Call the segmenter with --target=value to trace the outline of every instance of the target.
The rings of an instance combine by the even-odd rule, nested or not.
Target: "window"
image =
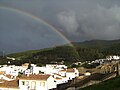
[[[32,81],[31,85],[31,89],[35,89],[36,85],[36,82],[34,81]]]
[[[26,80],[25,85],[28,86],[29,84],[28,80],[27,82]]]
[[[22,81],[22,85],[25,85],[25,81]]]
[[[45,86],[45,82],[40,82],[40,86],[43,87]]]
[[[56,82],[55,79],[54,82]]]

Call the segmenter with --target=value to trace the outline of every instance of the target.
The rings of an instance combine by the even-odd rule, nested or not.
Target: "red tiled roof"
[[[0,71],[0,75],[1,75],[5,74],[5,71]]]
[[[67,69],[67,72],[75,72],[75,70],[73,69]]]
[[[8,80],[0,79],[0,83],[3,83]]]
[[[4,83],[0,83],[0,87],[7,88],[18,88],[19,84],[18,86],[18,79],[10,81],[5,81]]]
[[[7,77],[11,79],[12,79],[13,75],[7,74],[8,75],[4,75]]]
[[[55,77],[57,78],[54,79],[59,80],[63,79],[61,78]]]
[[[62,70],[58,71],[60,72],[66,72],[66,69]]]
[[[66,76],[62,76],[62,78],[66,78]]]
[[[62,75],[58,74],[54,73],[54,75],[60,76]]]
[[[31,75],[31,74],[28,76],[24,76],[19,79],[22,80],[20,79],[25,80],[46,80],[51,76],[49,75],[44,75],[46,74],[38,75]]]

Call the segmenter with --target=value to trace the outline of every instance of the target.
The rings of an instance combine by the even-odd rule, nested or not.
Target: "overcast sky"
[[[18,9],[25,12],[29,13],[33,15],[41,18],[48,21],[61,32],[71,41],[80,41],[96,39],[102,39],[107,40],[120,39],[120,0],[0,0],[0,8],[2,4],[2,6],[7,7]],[[48,27],[45,25],[36,21],[29,17],[27,17],[11,11],[10,10],[0,9],[0,48],[9,52],[13,52],[20,51],[27,49],[35,49],[58,45],[66,43],[66,42],[63,38]],[[15,48],[10,48],[13,46]],[[43,42],[45,43],[40,43]]]

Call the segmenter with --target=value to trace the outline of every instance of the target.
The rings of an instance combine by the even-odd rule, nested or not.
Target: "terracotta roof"
[[[66,76],[62,76],[62,78],[66,78]]]
[[[18,86],[18,79],[10,81],[5,81],[4,83],[0,83],[0,87],[9,88],[18,88],[19,84]]]
[[[59,80],[63,79],[61,78],[55,77],[57,78],[54,79]]]
[[[67,72],[75,72],[75,70],[73,69],[67,69]]]
[[[5,74],[5,71],[0,71],[0,75],[1,75]]]
[[[66,69],[62,70],[58,71],[60,72],[66,72]]]
[[[13,79],[11,78],[15,76],[8,74],[4,76],[6,76],[7,77],[11,79]]]
[[[0,83],[3,83],[8,80],[0,79]]]
[[[24,80],[46,80],[51,76],[49,75],[42,74],[40,75],[34,75],[24,76],[19,79],[22,80],[20,79]]]
[[[58,74],[54,73],[54,75],[60,76],[62,75]]]

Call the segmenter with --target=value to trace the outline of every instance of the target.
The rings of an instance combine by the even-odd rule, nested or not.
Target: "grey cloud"
[[[119,19],[120,12],[118,11],[120,11],[120,7],[116,6],[114,6],[110,8],[106,9],[108,8],[102,7],[98,5],[95,9],[88,13],[86,13],[80,21],[81,23],[81,30],[82,30],[90,37],[92,38],[90,39],[116,39],[120,38],[119,33],[120,35],[119,24],[120,24]]]
[[[19,0],[21,1],[15,0],[10,0],[12,1],[6,0],[2,0],[1,2],[5,5],[12,7],[14,7],[24,11],[29,12],[37,16],[45,19],[46,20],[47,20],[59,29],[61,30],[62,28],[62,33],[64,33],[69,39],[73,41],[77,41],[80,39],[84,40],[87,39],[115,39],[120,38],[119,33],[119,15],[120,15],[119,11],[120,5],[120,1],[118,0],[77,0],[60,0],[58,1],[54,0],[48,1],[50,0],[44,0],[46,1],[41,0],[29,1],[29,4],[27,0]]]
[[[32,14],[43,19],[44,19],[54,26],[64,34],[69,40],[74,41],[81,41],[93,39],[119,39],[120,37],[120,0],[29,0],[29,3],[28,0],[0,0],[0,3],[4,6],[15,8]],[[4,17],[7,18],[7,22],[11,23],[10,18],[14,19],[12,21],[15,19],[16,26],[14,26],[14,22],[11,26],[9,24],[6,30],[8,30],[8,28],[14,29],[14,30],[16,33],[15,29],[18,29],[17,27],[19,27],[19,31],[20,30],[22,29],[30,33],[25,33],[21,32],[22,35],[26,35],[26,41],[29,40],[30,40],[31,43],[36,41],[36,43],[38,43],[37,40],[33,41],[35,40],[28,35],[31,35],[36,38],[41,38],[43,37],[47,39],[50,38],[48,37],[54,38],[51,33],[47,31],[43,31],[43,30],[38,32],[39,29],[47,29],[42,25],[40,25],[35,22],[31,21],[33,20],[26,19],[22,20],[27,23],[22,23],[17,22],[15,18],[16,18],[21,22],[22,19],[17,17],[11,16],[9,16],[10,14],[8,13],[8,17],[5,16],[5,15],[0,16],[0,23],[2,21],[2,25],[0,27],[0,33],[2,30],[3,32],[5,28],[1,28],[7,23],[3,20]],[[33,32],[33,29],[37,29],[37,32]],[[39,37],[38,33],[42,33],[41,36],[42,37]],[[45,42],[45,39],[40,39],[40,40]],[[54,41],[58,41],[59,40],[55,39],[50,42]],[[44,46],[40,46],[41,48],[46,45],[42,45]],[[19,26],[16,25],[20,24],[19,25]],[[5,36],[5,31],[4,34]],[[1,15],[1,11],[0,13]]]
[[[60,12],[58,15],[58,21],[64,28],[65,26],[65,30],[69,33],[73,33],[71,34],[76,35],[78,34],[76,32],[79,26],[79,25],[76,19],[75,13],[71,11],[65,12],[67,11],[62,11],[64,12]]]

